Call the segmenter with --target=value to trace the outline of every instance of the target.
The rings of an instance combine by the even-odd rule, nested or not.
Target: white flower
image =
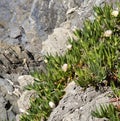
[[[72,49],[72,45],[70,43],[68,46],[67,44],[67,49],[71,50]]]
[[[113,10],[115,11],[112,11],[111,15],[114,15],[112,16],[117,17],[119,13],[119,11],[117,10]]]
[[[110,37],[112,34],[112,30],[106,30],[104,33],[105,38],[106,37]]]
[[[48,63],[48,60],[46,59],[43,61],[46,63]]]
[[[50,101],[49,104],[49,105],[52,109],[56,107],[54,103]]]
[[[62,66],[62,69],[65,73],[67,70],[68,66],[69,65],[65,64]]]
[[[29,113],[23,109],[21,108],[18,110],[22,113],[26,113],[25,114],[29,115]]]

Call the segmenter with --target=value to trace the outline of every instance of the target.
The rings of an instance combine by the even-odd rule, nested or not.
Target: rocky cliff
[[[15,120],[19,121],[19,115],[25,112],[25,110],[29,108],[29,99],[32,95],[36,96],[34,91],[24,91],[24,86],[34,82],[33,78],[29,74],[31,71],[44,69],[44,65],[42,59],[42,55],[49,53],[55,54],[56,52],[62,54],[65,52],[68,41],[67,43],[68,38],[73,36],[72,31],[76,28],[82,28],[84,19],[94,20],[93,13],[93,6],[97,5],[98,6],[102,6],[106,2],[110,3],[116,1],[112,0],[57,0],[59,1],[53,0],[10,0],[12,1],[6,0],[0,0],[0,91],[0,120],[6,120],[10,121]],[[53,111],[48,121],[98,121],[98,119],[94,119],[90,116],[90,112],[96,104],[97,106],[101,101],[104,102],[108,101],[107,94],[105,93],[95,92],[95,89],[90,88],[84,93],[82,92],[81,87],[77,87],[74,83],[71,83],[66,90],[66,94],[60,102],[60,103]]]

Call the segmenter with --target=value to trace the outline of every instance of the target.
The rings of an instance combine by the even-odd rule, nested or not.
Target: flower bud
[[[69,65],[65,64],[62,66],[62,69],[65,73],[67,70],[68,66]]]
[[[104,37],[110,37],[112,34],[112,30],[108,30],[104,32]]]
[[[48,60],[46,59],[43,61],[46,63],[48,63]]]
[[[119,13],[119,11],[115,10],[113,11],[112,11],[111,15],[114,15],[112,16],[117,17]]]
[[[52,109],[56,107],[54,103],[50,101],[49,104],[49,105]]]
[[[72,49],[72,45],[70,43],[68,46],[67,44],[67,49],[71,50]]]

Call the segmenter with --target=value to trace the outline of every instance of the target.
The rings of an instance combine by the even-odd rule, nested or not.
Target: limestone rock
[[[29,72],[31,72],[35,70],[39,70],[40,71],[41,66],[40,66],[42,62],[42,58],[38,60],[36,59],[35,58],[32,52],[31,52],[27,50],[23,47],[19,45],[10,45],[6,43],[7,44],[3,43],[0,43],[0,75],[15,73],[23,74],[26,75],[24,74],[29,74]]]
[[[11,27],[10,37],[13,38],[18,38],[16,37],[21,36],[21,32],[19,28],[20,27],[13,27],[12,29]]]
[[[3,96],[7,94],[11,94],[10,95],[12,94],[13,88],[12,84],[10,84],[9,80],[1,78],[0,79],[0,92]]]
[[[83,21],[87,18],[94,20],[92,7],[95,5],[101,5],[105,2],[116,2],[113,0],[54,0],[0,0],[0,120],[14,120],[15,116],[17,121],[22,112],[26,112],[30,105],[27,103],[34,92],[23,92],[23,87],[27,85],[33,83],[33,78],[29,76],[26,77],[30,72],[35,70],[42,71],[44,70],[44,64],[41,57],[41,54],[45,55],[47,53],[55,54],[56,53],[63,54],[66,50],[67,41],[69,37],[73,37],[72,32],[74,28],[81,28],[83,25]],[[62,120],[67,121],[67,120],[71,121],[75,121],[79,120],[84,121],[98,121],[97,119],[93,119],[90,115],[90,111],[88,109],[92,110],[101,100],[106,101],[106,94],[100,94],[99,92],[95,92],[94,89],[90,88],[83,92],[81,88],[72,83],[70,89],[66,88],[66,94],[60,102],[57,108],[55,108],[49,119],[52,121],[56,120],[57,121]],[[96,99],[99,102],[95,102]],[[91,105],[96,104],[93,106]]]
[[[35,96],[35,91],[32,90],[30,91],[27,90],[23,92],[20,97],[18,101],[17,102],[19,110],[21,113],[27,113],[26,110],[30,108],[30,98]]]
[[[70,30],[63,28],[58,28],[54,29],[54,30],[53,34],[49,35],[47,40],[42,43],[42,46],[43,48],[41,53],[44,55],[48,53],[49,55],[51,53],[55,55],[57,53],[63,54],[67,48],[66,46],[67,46],[68,41],[67,41],[70,36],[72,36],[72,34]]]
[[[30,75],[22,75],[24,76],[19,76],[18,81],[19,84],[21,89],[23,90],[25,86],[29,85],[34,83],[34,78]]]
[[[91,111],[96,109],[100,104],[104,104],[109,102],[109,100],[108,96],[111,92],[109,89],[107,92],[103,93],[95,91],[96,90],[92,87],[87,88],[85,91],[79,86],[78,86],[73,82],[71,82],[66,88],[66,93],[61,101],[60,101],[58,106],[54,109],[49,118],[48,121],[104,121],[104,119],[99,119],[92,117],[91,112]]]
[[[52,52],[51,53],[56,53],[52,51],[56,50],[53,47],[57,48],[58,46],[58,50],[57,52],[65,51],[65,48],[61,46],[63,46],[63,42],[66,43],[67,41],[66,36],[69,36],[68,32],[66,35],[66,32],[71,31],[75,27],[79,28],[83,26],[83,22],[86,18],[90,18],[93,19],[92,13],[92,9],[94,5],[100,5],[104,3],[105,2],[110,2],[113,0],[66,0],[61,0],[59,1],[53,0],[11,0],[11,2],[10,3],[9,0],[1,0],[0,3],[0,32],[1,30],[0,39],[1,37],[0,42],[3,42],[15,45],[15,44],[18,45],[19,44],[23,46],[28,50],[34,53],[35,57],[35,58],[41,55],[41,49],[45,54],[48,52],[50,53],[50,49],[46,49],[49,44]],[[55,42],[54,35],[56,39],[57,37],[57,42]],[[61,29],[68,28],[65,31]],[[46,41],[46,44],[44,44],[44,41]],[[60,34],[57,34],[59,31]],[[61,37],[59,36],[62,35]]]
[[[34,81],[33,77],[32,77],[29,75],[25,75],[23,76],[19,76],[17,81],[15,81],[19,83],[12,82],[11,80],[10,80],[2,78],[0,78],[0,119],[1,121],[4,120],[8,120],[9,118],[9,121],[16,120],[16,116],[18,115],[18,116],[22,114],[20,113],[26,113],[26,110],[30,108],[30,98],[35,98],[36,94],[35,96],[35,91],[31,90],[32,91],[25,90],[27,91],[24,91],[24,87],[28,85],[28,84],[32,84]]]
[[[0,96],[0,119],[1,121],[6,120],[7,120],[7,115],[5,107],[5,104],[6,102],[2,96]]]
[[[53,30],[51,34],[48,35],[48,39],[42,42],[42,49],[41,53],[46,55],[48,53],[55,54],[56,52],[60,54],[62,54],[66,51],[66,47],[65,46],[68,41],[68,37],[74,37],[71,33],[74,28],[79,28],[83,27],[83,21],[87,18],[91,19],[89,20],[94,20],[93,11],[93,6],[97,5],[97,6],[101,5],[106,2],[110,2],[110,0],[104,1],[106,0],[79,0],[81,1],[73,0],[67,0],[69,1],[62,0],[59,4],[60,7],[58,9],[60,12],[62,8],[64,10],[64,14],[62,11],[62,14],[56,14],[58,15],[56,19],[57,20],[55,25],[56,25],[54,30]],[[58,1],[51,1],[55,4],[53,5],[56,6]],[[63,19],[59,20],[59,16],[60,18],[64,17],[65,15],[65,20]],[[54,8],[50,8],[50,10],[53,9],[57,11],[56,8],[52,7]],[[55,14],[53,12],[53,17],[54,17]],[[64,6],[63,8],[60,6]],[[52,19],[54,19],[53,18],[49,18]],[[55,23],[54,20],[53,22]]]
[[[16,117],[14,113],[12,111],[8,111],[8,120],[11,121],[15,121]]]

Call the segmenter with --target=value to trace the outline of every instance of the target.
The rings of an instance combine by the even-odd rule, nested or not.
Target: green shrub
[[[98,109],[95,110],[97,111],[92,111],[92,115],[98,118],[106,118],[110,120],[108,121],[120,121],[119,114],[117,110],[114,105],[110,104],[108,105],[100,105],[100,108]]]
[[[105,4],[104,7],[94,7],[95,14],[95,18],[94,21],[86,20],[84,23],[84,27],[80,30],[77,29],[74,33],[74,35],[78,38],[76,39],[73,38],[69,39],[69,41],[70,45],[68,45],[68,49],[65,55],[58,56],[56,53],[56,56],[48,55],[45,57],[46,67],[46,72],[36,72],[32,75],[35,77],[35,82],[34,84],[27,87],[29,90],[33,89],[35,90],[37,94],[37,98],[33,99],[31,99],[31,107],[28,111],[28,115],[23,115],[21,119],[21,121],[38,121],[43,118],[45,119],[46,121],[52,110],[49,104],[49,102],[53,102],[56,106],[62,97],[64,93],[64,89],[69,82],[74,80],[77,84],[83,87],[87,88],[88,86],[92,86],[96,87],[99,83],[103,83],[104,80],[108,81],[107,82],[107,87],[112,81],[115,83],[119,83],[120,77],[119,72],[120,74],[120,18],[120,14],[117,15],[117,10],[115,14],[115,12],[112,6],[113,5],[109,5]]]

